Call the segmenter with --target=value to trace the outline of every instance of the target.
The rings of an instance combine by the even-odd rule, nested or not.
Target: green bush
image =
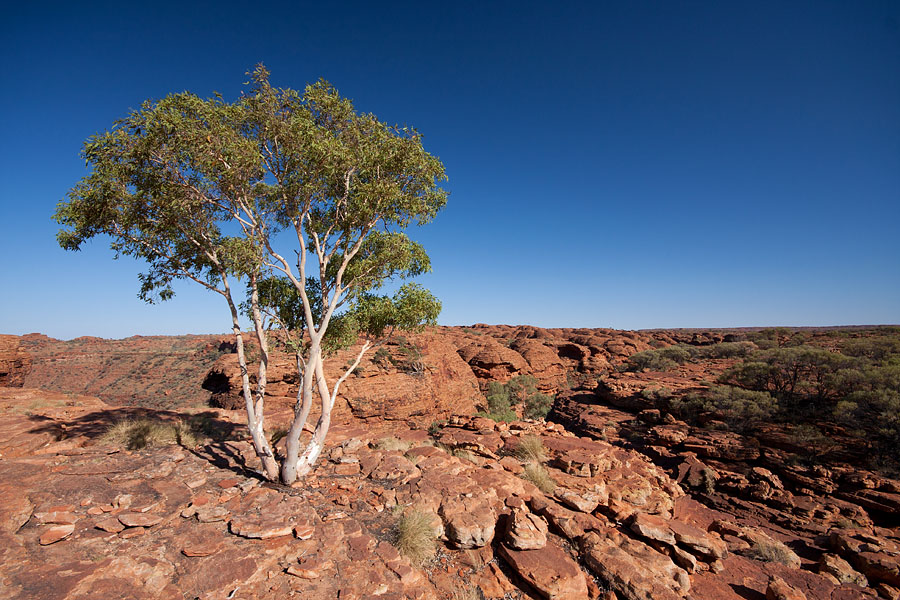
[[[691,393],[682,398],[670,400],[669,406],[670,410],[691,421],[697,421],[702,414],[711,413],[726,423],[730,430],[741,432],[749,432],[755,430],[761,422],[768,420],[778,411],[778,401],[768,393],[743,389],[731,386],[713,386],[702,393]]]
[[[537,379],[528,375],[520,375],[513,378],[505,384],[493,381],[489,383],[486,396],[488,411],[478,414],[499,421],[510,421],[517,418],[513,405],[523,405],[523,413],[526,418],[543,418],[550,411],[554,398],[537,390]]]
[[[648,350],[636,353],[629,357],[626,367],[628,370],[637,372],[646,370],[653,371],[665,371],[674,370],[679,365],[688,361],[697,354],[697,350],[688,346],[676,345],[652,350]]]

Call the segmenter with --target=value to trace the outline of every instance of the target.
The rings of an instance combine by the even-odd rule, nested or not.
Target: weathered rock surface
[[[0,387],[22,387],[32,365],[32,356],[21,347],[20,340],[17,336],[7,335],[0,335]]]

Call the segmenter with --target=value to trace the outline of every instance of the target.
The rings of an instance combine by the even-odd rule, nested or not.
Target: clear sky
[[[235,98],[253,65],[263,61],[277,86],[299,88],[323,76],[362,110],[391,122],[411,124],[425,134],[426,149],[444,160],[451,200],[433,224],[412,233],[429,250],[435,272],[421,280],[444,302],[441,324],[493,323],[626,328],[900,323],[900,3],[895,1],[727,2],[333,2],[226,2],[20,2],[7,5],[0,26],[3,92],[0,96],[0,333],[42,332],[57,337],[226,332],[230,320],[223,299],[186,282],[171,302],[149,307],[137,300],[139,264],[113,258],[105,240],[77,254],[59,250],[51,217],[57,203],[86,171],[79,152],[82,142],[146,100],[182,90]]]

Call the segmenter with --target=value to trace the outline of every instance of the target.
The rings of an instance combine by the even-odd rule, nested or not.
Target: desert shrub
[[[670,402],[669,408],[684,418],[695,421],[704,413],[712,413],[721,418],[731,430],[743,432],[752,431],[763,421],[770,419],[778,409],[778,402],[770,393],[743,389],[731,386],[713,386],[704,392],[689,394],[675,402]]]
[[[703,347],[699,351],[702,358],[714,359],[737,358],[744,358],[758,347],[752,342],[742,341],[744,342],[725,342]]]
[[[544,418],[550,411],[553,405],[554,400],[552,396],[538,392],[526,397],[524,404],[524,417],[531,419],[537,419]]]
[[[437,549],[437,535],[433,523],[434,517],[431,513],[417,509],[410,509],[403,513],[398,520],[394,529],[394,543],[398,550],[415,564],[420,565],[435,556]]]
[[[750,547],[743,552],[747,557],[764,562],[772,562],[790,566],[797,564],[798,560],[797,555],[783,543],[770,537],[755,536],[750,542]]]
[[[436,437],[447,423],[447,420],[438,420],[431,423],[428,429],[428,434],[432,437]]]
[[[665,386],[656,385],[654,384],[643,389],[640,394],[644,399],[656,401],[668,399],[672,397],[672,393],[670,389]]]
[[[533,435],[526,435],[520,439],[515,449],[516,454],[522,461],[541,463],[547,459],[546,449],[540,437]]]
[[[797,346],[776,348],[752,354],[752,359],[729,369],[720,377],[720,381],[756,391],[768,391],[778,396],[783,401],[793,404],[801,399],[810,398],[821,400],[835,395],[835,373],[849,365],[853,361],[843,355],[813,346]]]
[[[421,348],[407,341],[403,336],[397,338],[398,344],[397,348],[399,356],[390,356],[389,359],[399,371],[415,376],[423,376],[426,370],[426,366],[423,360]]]
[[[546,494],[552,493],[556,487],[556,483],[550,476],[546,468],[542,465],[535,462],[530,462],[524,469],[521,475],[522,478],[532,483],[541,491]]]
[[[193,446],[197,444],[197,438],[188,425],[181,421],[172,423],[150,418],[139,418],[120,421],[110,426],[101,438],[101,442],[123,447],[130,450],[137,450],[149,447],[180,443],[186,446]]]
[[[679,365],[690,360],[696,351],[689,347],[681,345],[675,345],[662,348],[638,352],[630,356],[626,364],[626,369],[632,371],[666,371],[673,370]]]
[[[382,347],[377,349],[373,355],[372,361],[376,364],[382,367],[387,367],[391,362],[391,352],[386,348]]]
[[[523,413],[526,418],[543,418],[551,409],[553,402],[553,397],[542,393],[537,390],[537,379],[532,376],[520,375],[513,378],[505,384],[493,381],[489,383],[486,396],[488,410],[477,414],[499,421],[509,421],[516,420],[517,416],[513,406],[518,405],[523,405]]]

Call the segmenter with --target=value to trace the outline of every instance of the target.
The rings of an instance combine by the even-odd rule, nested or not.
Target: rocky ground
[[[684,366],[673,373],[621,373],[616,369],[634,352],[666,344],[726,341],[730,332],[632,332],[475,326],[471,328],[437,328],[391,343],[377,360],[370,355],[344,388],[326,453],[312,477],[291,489],[259,480],[236,402],[236,363],[224,337],[150,338],[116,341],[59,342],[48,338],[0,336],[0,484],[0,598],[450,598],[789,599],[900,598],[900,483],[847,463],[807,467],[788,459],[796,451],[775,427],[758,437],[692,427],[659,410],[645,390],[657,386],[680,391],[700,386],[728,361]],[[483,405],[486,382],[505,381],[518,374],[535,375],[542,390],[557,395],[549,420],[500,423],[471,415]],[[103,434],[113,422],[143,416],[163,421],[200,421],[211,435],[199,443],[130,450],[104,442]],[[425,514],[439,543],[437,554],[421,564],[396,551],[395,526],[403,514],[415,510]],[[270,373],[268,420],[273,430],[287,423],[295,391],[290,355],[277,355]],[[556,488],[541,491],[522,475],[528,464],[517,450],[531,435],[540,439],[547,455],[541,459]],[[335,356],[326,367],[332,375],[348,361],[350,353]],[[177,364],[182,383],[168,371],[162,385],[156,371]],[[111,381],[129,380],[130,389],[117,391]],[[149,361],[157,368],[133,376]],[[181,349],[174,359],[165,356],[175,346]]]

